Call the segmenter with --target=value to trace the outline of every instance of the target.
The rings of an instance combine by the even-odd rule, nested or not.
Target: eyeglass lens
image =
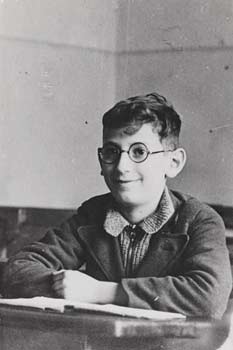
[[[101,150],[100,155],[102,160],[105,162],[110,164],[116,162],[119,158],[121,153],[123,152],[127,152],[131,160],[135,162],[141,162],[145,160],[148,156],[149,152],[145,144],[141,143],[135,143],[130,146],[130,147],[128,151],[122,151],[118,146],[109,144],[110,145],[105,145]]]

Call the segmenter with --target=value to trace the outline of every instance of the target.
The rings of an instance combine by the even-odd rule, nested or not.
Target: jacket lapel
[[[189,237],[187,234],[186,230],[177,226],[179,214],[180,209],[182,205],[182,200],[177,197],[170,191],[169,191],[174,207],[175,211],[174,215],[170,219],[162,228],[159,232],[155,233],[151,238],[149,249],[136,274],[138,276],[163,276],[169,273],[169,268],[182,253],[188,243]]]
[[[117,237],[113,237],[105,232],[101,226],[93,225],[88,226],[83,226],[79,227],[78,232],[78,239],[80,239],[80,242],[84,248],[86,253],[91,257],[99,267],[107,279],[111,281],[119,281],[124,276],[124,272],[120,249],[119,242]]]
[[[174,262],[182,253],[186,246],[188,242],[189,237],[185,234],[158,233],[152,236],[149,249],[136,274],[138,276],[157,276],[157,277],[166,275],[169,270],[169,268]]]

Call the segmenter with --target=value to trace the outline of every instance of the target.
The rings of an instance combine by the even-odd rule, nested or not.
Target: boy
[[[98,149],[98,154],[101,170],[110,193],[92,198],[81,205],[75,215],[58,228],[49,231],[41,241],[26,247],[8,262],[4,277],[4,297],[31,297],[39,295],[58,297],[93,303],[114,303],[131,307],[146,308],[182,313],[189,316],[202,316],[220,318],[225,311],[232,284],[229,258],[225,240],[224,226],[221,219],[212,209],[193,198],[167,189],[166,178],[174,178],[183,168],[186,158],[185,150],[179,146],[180,118],[170,103],[162,96],[156,93],[133,97],[118,103],[103,116],[103,146]],[[84,263],[86,267],[85,273],[78,270]]]

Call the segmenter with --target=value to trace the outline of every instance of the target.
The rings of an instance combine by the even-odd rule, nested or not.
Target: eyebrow
[[[111,145],[116,146],[120,148],[119,144],[115,143],[117,142],[110,141],[106,141],[108,142],[104,142],[103,145],[103,146],[107,145]]]

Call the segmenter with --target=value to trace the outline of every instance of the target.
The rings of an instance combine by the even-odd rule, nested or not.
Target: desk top
[[[156,321],[100,314],[94,312],[72,311],[63,313],[47,310],[45,311],[28,308],[11,306],[0,306],[0,346],[1,350],[19,349],[46,349],[55,350],[64,349],[120,349],[165,349],[181,350],[207,349],[205,350],[217,349],[223,342],[227,336],[229,327],[226,321],[219,321],[199,319],[176,319],[165,321]]]

